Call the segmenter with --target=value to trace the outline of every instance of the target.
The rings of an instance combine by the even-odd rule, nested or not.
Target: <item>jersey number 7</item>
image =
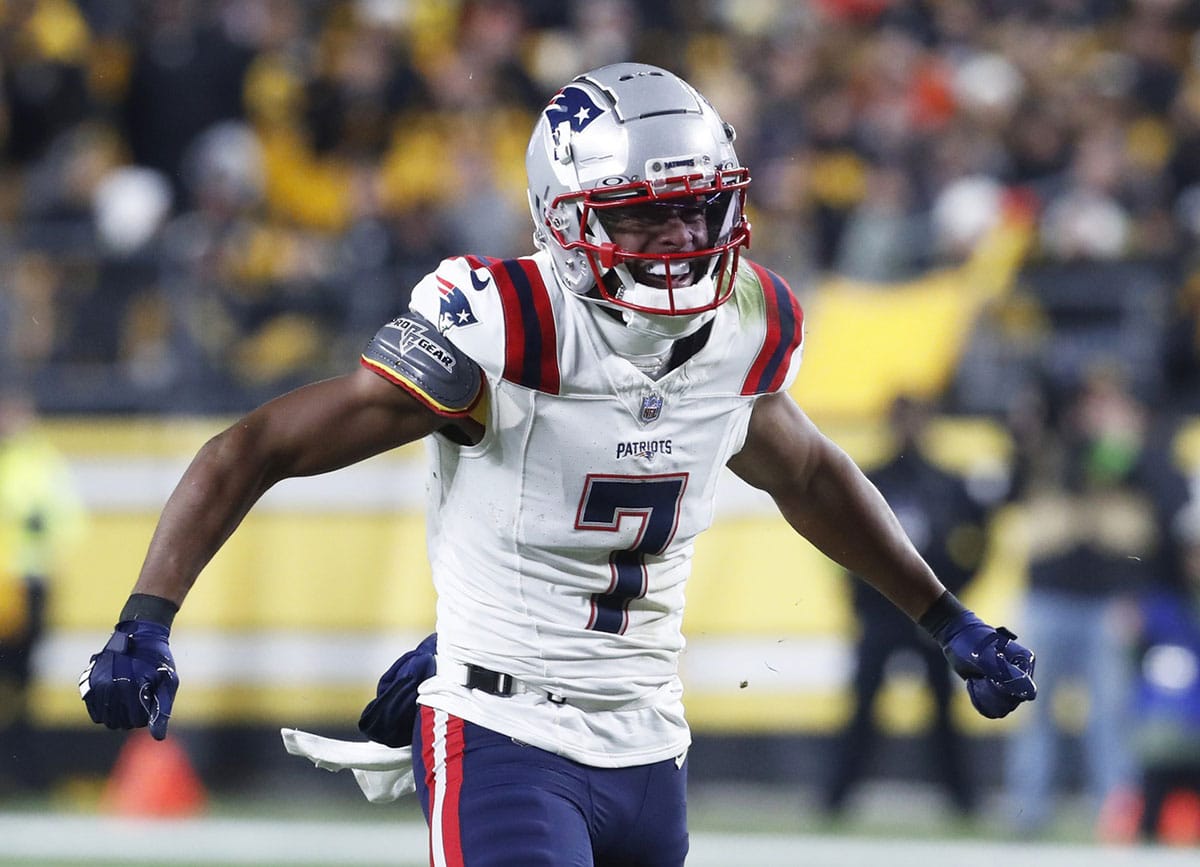
[[[637,538],[630,547],[611,551],[609,558],[611,574],[610,584],[604,592],[593,594],[588,629],[622,635],[628,624],[628,609],[631,601],[644,596],[647,591],[646,555],[659,555],[667,549],[677,529],[682,498],[687,482],[687,474],[671,474],[644,476],[621,476],[588,474],[575,521],[575,529],[617,532],[623,519],[630,518],[640,522]]]

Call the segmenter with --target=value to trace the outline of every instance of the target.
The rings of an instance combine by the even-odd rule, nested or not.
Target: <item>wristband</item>
[[[936,638],[938,634],[950,621],[964,613],[968,610],[949,590],[945,590],[921,617],[918,621],[919,626]]]
[[[118,622],[135,621],[145,621],[157,623],[164,626],[169,630],[172,624],[173,618],[180,608],[177,604],[165,598],[149,594],[135,593],[129,597],[120,614]]]

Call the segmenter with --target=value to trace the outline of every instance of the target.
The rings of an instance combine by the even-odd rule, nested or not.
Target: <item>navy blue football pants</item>
[[[688,851],[686,819],[686,760],[680,768],[672,759],[649,765],[613,769],[590,767],[528,745],[446,713],[421,706],[413,746],[413,763],[418,796],[430,829],[430,864],[434,867],[681,867]]]

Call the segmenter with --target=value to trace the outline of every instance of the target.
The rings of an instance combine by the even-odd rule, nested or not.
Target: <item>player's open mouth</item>
[[[641,262],[635,263],[633,268],[635,279],[640,283],[657,288],[667,288],[668,263],[660,262]],[[694,279],[693,263],[682,261],[670,263],[671,287],[677,288],[691,285]]]

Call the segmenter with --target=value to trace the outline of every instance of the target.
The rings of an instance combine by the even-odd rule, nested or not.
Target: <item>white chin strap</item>
[[[716,314],[715,309],[688,315],[673,315],[647,314],[623,308],[618,308],[622,314],[626,327],[633,331],[653,337],[675,339],[688,336],[696,332]]]
[[[654,314],[618,307],[626,326],[632,331],[658,338],[677,339],[691,335],[714,317],[715,309],[707,310],[692,314]],[[685,307],[699,306],[711,300],[713,289],[711,277],[705,277],[697,285],[673,290],[676,302]],[[622,295],[622,299],[636,303],[651,300],[660,300],[665,290],[635,283],[632,289]]]
[[[635,331],[655,337],[677,339],[694,333],[715,315],[715,309],[691,314],[665,314],[647,313],[626,308],[618,305],[626,326]],[[616,270],[622,278],[621,282],[624,287],[620,297],[623,302],[643,307],[661,307],[666,290],[634,281],[627,268],[619,265]],[[692,286],[680,287],[671,290],[677,307],[687,308],[700,307],[711,302],[715,291],[712,275],[706,275]]]

